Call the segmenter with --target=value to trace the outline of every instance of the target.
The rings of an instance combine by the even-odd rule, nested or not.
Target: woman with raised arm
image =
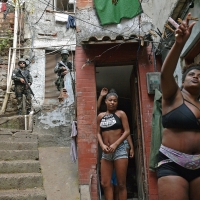
[[[194,64],[187,66],[183,69],[182,82],[181,90],[178,86],[173,76],[178,60],[183,48],[191,33],[195,23],[189,24],[189,13],[188,16],[179,26],[176,31],[176,39],[174,44],[163,64],[161,71],[162,104],[162,123],[164,128],[163,132],[162,143],[159,152],[159,161],[157,170],[158,182],[158,190],[159,200],[200,200],[200,191],[199,187],[200,183],[200,104],[199,100],[200,92],[200,64]]]
[[[124,111],[120,110],[117,110],[118,100],[118,96],[112,88],[106,96],[105,104],[106,102],[107,111],[99,114],[97,118],[97,134],[98,140],[103,152],[101,162],[101,183],[104,190],[105,200],[113,200],[113,190],[111,182],[112,172],[115,167],[116,172],[118,189],[119,196],[119,200],[127,200],[126,179],[126,175],[128,163],[128,154],[126,150],[126,146],[123,141],[129,136],[130,132],[128,121],[127,117]]]

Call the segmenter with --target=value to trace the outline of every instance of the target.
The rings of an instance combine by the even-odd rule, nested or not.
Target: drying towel
[[[123,18],[132,18],[142,13],[142,8],[139,1],[137,0],[118,0],[116,4],[113,4],[112,0],[94,0],[95,5],[97,13],[101,22],[101,25],[103,25],[115,23],[120,23],[120,20]]]
[[[55,21],[66,22],[68,21],[68,15],[67,14],[59,13],[55,13]]]
[[[77,130],[77,122],[75,121],[73,121],[72,124],[71,140],[71,145],[70,154],[72,161],[73,162],[75,163],[77,159],[77,146],[76,142]]]

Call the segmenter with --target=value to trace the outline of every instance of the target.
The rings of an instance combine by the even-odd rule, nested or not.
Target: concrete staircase
[[[29,131],[25,131],[21,130],[17,131],[5,129],[0,129],[0,200],[47,200],[45,192],[43,188],[43,177],[41,171],[39,160],[38,142],[38,138],[36,134],[34,134]]]

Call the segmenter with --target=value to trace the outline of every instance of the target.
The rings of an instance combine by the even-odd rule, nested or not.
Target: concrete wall
[[[154,24],[155,29],[156,31],[158,27],[161,32],[164,30],[164,26],[168,19],[168,18],[172,12],[176,5],[178,1],[179,0],[166,0],[158,1],[154,0],[150,0],[148,1],[143,1],[142,3],[142,7],[145,14],[151,18],[153,24]],[[153,39],[157,42],[161,39],[157,36],[157,37]]]
[[[52,101],[52,104],[44,105],[45,91],[45,67],[46,61],[45,54],[47,50],[59,51],[59,49],[66,48],[71,52],[71,51],[75,50],[76,38],[76,30],[71,28],[67,29],[66,26],[66,22],[55,21],[55,17],[56,13],[60,13],[64,17],[65,15],[63,11],[55,12],[52,7],[53,5],[53,0],[49,1],[49,6],[47,1],[33,0],[25,5],[27,10],[26,14],[25,29],[25,46],[32,48],[26,51],[26,55],[34,56],[32,65],[31,63],[30,69],[33,79],[32,89],[39,104],[33,101],[33,105],[37,108],[39,106],[40,111],[35,118],[35,122],[34,131],[46,134],[45,139],[40,138],[44,146],[55,142],[62,145],[70,145],[71,124],[74,119],[75,121],[75,112],[74,101],[75,103],[74,95],[72,89],[71,75],[68,73],[65,78],[65,87],[68,93],[68,97],[62,104],[57,101]],[[74,70],[72,73],[74,79]]]
[[[50,104],[46,105],[44,104],[45,96],[45,85],[46,63],[46,54],[47,50],[56,51],[66,48],[72,53],[75,49],[76,41],[76,29],[72,28],[67,29],[66,26],[67,22],[55,21],[55,13],[59,13],[65,15],[62,11],[53,11],[53,0],[48,1],[42,0],[26,0],[24,6],[22,10],[24,18],[23,23],[19,25],[20,31],[17,32],[21,35],[19,42],[22,49],[17,51],[17,58],[22,56],[31,60],[29,67],[30,72],[33,78],[33,83],[31,87],[35,95],[34,95],[37,101],[37,104],[33,97],[33,107],[36,111],[40,111],[34,117],[34,131],[48,135],[50,134],[49,139],[49,144],[55,141],[59,144],[70,145],[71,124],[73,120],[76,120],[75,113],[75,100],[72,88],[72,82],[70,74],[68,73],[65,78],[65,84],[68,94],[68,98],[64,100],[64,102],[60,104],[58,100],[49,100]],[[5,65],[1,65],[1,71],[0,100],[4,98],[6,86],[8,55],[4,64]],[[12,115],[16,114],[17,108],[15,95],[11,94],[7,105],[6,114],[10,114]],[[72,74],[73,80],[75,71],[73,69]],[[2,102],[0,102],[1,107]]]

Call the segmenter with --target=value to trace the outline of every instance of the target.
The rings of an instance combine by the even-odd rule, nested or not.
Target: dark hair
[[[115,90],[113,89],[112,88],[106,96],[106,99],[110,96],[114,95],[115,96],[118,98],[118,96]]]
[[[185,79],[185,78],[189,71],[193,70],[194,69],[200,70],[200,64],[192,63],[192,64],[185,66],[182,71],[182,83]]]

